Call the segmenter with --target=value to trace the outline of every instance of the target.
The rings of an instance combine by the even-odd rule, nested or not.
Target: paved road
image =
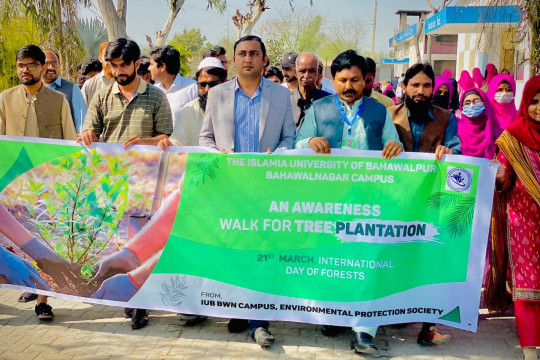
[[[350,334],[343,334],[333,338],[328,338],[320,334],[317,327],[309,324],[273,322],[271,328],[276,340],[275,345],[267,350],[260,349],[246,334],[230,334],[227,330],[227,319],[212,318],[200,325],[193,327],[180,327],[178,318],[174,314],[163,312],[151,312],[149,327],[133,332],[128,319],[124,319],[122,310],[118,308],[85,304],[78,302],[50,298],[56,317],[52,323],[40,323],[33,310],[35,303],[20,304],[16,300],[21,291],[2,290],[0,292],[0,359],[48,360],[93,359],[99,360],[114,359],[311,359],[319,360],[342,359],[363,359],[350,350],[349,340]],[[510,317],[489,318],[482,314],[477,334],[441,326],[443,330],[453,336],[451,343],[442,347],[422,348],[416,344],[416,336],[420,328],[418,323],[403,329],[381,328],[375,342],[380,350],[378,358],[399,359],[502,359],[521,359],[514,318]]]

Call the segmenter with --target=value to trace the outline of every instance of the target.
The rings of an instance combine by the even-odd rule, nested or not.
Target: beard
[[[198,99],[200,107],[203,111],[204,113],[206,110],[207,101],[208,95],[206,94],[202,94],[204,95],[199,95]]]
[[[370,97],[370,96],[372,92],[373,88],[364,88],[362,93],[363,93],[364,96],[369,97]]]
[[[39,82],[40,80],[40,78],[35,77],[31,75],[31,77],[29,78],[23,79],[21,76],[20,79],[21,84],[26,85],[33,85]]]
[[[122,78],[123,79],[119,79],[119,76],[114,76],[115,81],[120,85],[123,86],[125,86],[129,84],[135,79],[137,75],[135,71],[132,74],[128,75],[121,74]]]
[[[284,76],[286,80],[286,82],[291,83],[291,82],[295,82],[297,79],[297,77],[296,76],[286,77]]]
[[[425,97],[424,100],[415,101],[406,94],[405,95],[405,103],[408,109],[411,113],[412,120],[418,122],[424,122],[427,116],[429,110],[431,106],[431,97]]]

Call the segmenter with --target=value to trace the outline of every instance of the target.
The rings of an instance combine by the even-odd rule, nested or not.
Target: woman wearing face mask
[[[458,124],[458,135],[462,143],[462,153],[469,156],[482,157],[488,159],[493,159],[495,152],[495,142],[502,132],[492,107],[487,98],[486,94],[480,89],[475,88],[464,92],[461,102],[461,118]]]
[[[450,109],[451,95],[453,93],[454,89],[451,79],[441,76],[435,76],[435,84],[433,88],[433,92],[432,103],[437,106],[442,108],[448,110]]]
[[[492,241],[492,269],[489,285],[486,292],[486,304],[489,310],[504,311],[510,306],[506,288],[511,288],[516,323],[524,360],[538,359],[536,347],[540,345],[540,234],[539,230],[540,218],[540,76],[535,76],[526,83],[521,104],[516,118],[508,127],[497,141],[497,162],[499,166],[496,177],[496,191],[494,201],[492,219],[493,226]]]
[[[505,130],[511,122],[517,118],[517,112],[514,101],[515,93],[515,81],[511,75],[505,74],[499,74],[492,79],[489,85],[489,89],[487,93],[488,98],[494,109],[500,125]]]

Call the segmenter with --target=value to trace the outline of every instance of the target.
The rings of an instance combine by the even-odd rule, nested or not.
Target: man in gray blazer
[[[234,46],[233,61],[238,73],[237,77],[223,84],[213,87],[209,92],[205,115],[199,138],[199,145],[215,148],[224,153],[233,152],[272,152],[279,148],[293,149],[296,132],[293,116],[289,90],[262,77],[263,67],[267,60],[265,45],[260,38],[256,36],[248,35],[238,40]],[[263,349],[273,344],[274,338],[268,329],[269,323],[265,321],[256,320],[230,319],[228,326],[229,331],[234,333],[244,331],[247,327],[251,336]]]
[[[264,44],[259,37],[250,35],[240,39],[235,43],[233,61],[238,73],[237,77],[225,83],[212,88],[209,92],[206,111],[199,137],[199,145],[212,147],[224,152],[271,152],[277,149],[293,149],[295,137],[295,126],[290,98],[290,91],[262,77],[263,66],[267,60],[266,52]]]

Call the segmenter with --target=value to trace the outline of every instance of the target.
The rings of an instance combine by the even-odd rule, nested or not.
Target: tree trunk
[[[417,58],[417,62],[422,62],[422,58],[420,48],[420,39],[423,33],[423,22],[421,19],[417,24],[417,32],[415,36],[415,46]]]
[[[246,26],[243,33],[243,36],[250,35],[254,27],[257,23],[261,17],[264,10],[265,10],[264,5],[265,1],[259,3],[257,10],[257,12],[254,17],[251,18],[249,22]]]
[[[104,22],[107,30],[109,41],[112,41],[119,38],[127,38],[126,24],[127,0],[119,0],[118,4],[120,8],[117,12],[112,0],[98,0],[98,5],[103,17]]]
[[[175,20],[185,1],[186,0],[169,0],[170,6],[170,12],[166,22],[162,30],[156,33],[156,43],[157,47],[165,45],[166,42],[171,30],[173,24]]]

